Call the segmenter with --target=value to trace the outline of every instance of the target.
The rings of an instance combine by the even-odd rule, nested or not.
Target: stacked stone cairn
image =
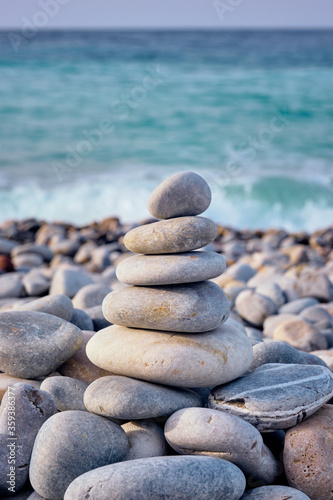
[[[333,411],[333,396],[333,375],[322,358],[282,342],[253,338],[254,326],[269,314],[269,321],[276,322],[276,307],[266,294],[282,299],[277,287],[260,287],[260,293],[250,289],[242,291],[231,314],[227,296],[219,284],[227,275],[225,258],[219,253],[209,251],[218,231],[214,223],[201,215],[210,205],[211,193],[206,181],[195,173],[185,172],[166,179],[150,196],[148,206],[151,215],[159,220],[130,230],[124,238],[125,248],[136,254],[120,261],[117,268],[118,286],[114,291],[89,282],[79,271],[67,270],[67,279],[60,279],[69,296],[53,293],[24,306],[33,308],[0,312],[0,367],[3,386],[0,414],[0,496],[32,500],[152,500],[159,499],[208,500],[220,499],[241,500],[328,500],[333,499],[332,447]],[[102,304],[104,318],[98,316],[94,333],[72,323],[73,306],[79,301],[80,287],[88,287],[86,300]],[[237,271],[248,274],[249,267],[243,264]],[[291,330],[298,335],[295,323]]]

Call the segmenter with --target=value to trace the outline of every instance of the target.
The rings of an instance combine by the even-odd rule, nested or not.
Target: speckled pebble
[[[202,217],[189,217],[181,217],[153,223],[135,228],[128,232],[124,238],[124,243],[127,249],[135,253],[148,254],[164,254],[184,252],[188,252],[205,246],[214,240],[217,235],[217,227],[215,223],[209,219]]]
[[[173,175],[164,180],[151,194],[148,200],[148,209],[151,215],[159,219],[168,219],[174,217],[193,215],[198,215],[205,211],[209,206],[211,201],[211,192],[208,184],[201,176],[193,172],[181,172]]]

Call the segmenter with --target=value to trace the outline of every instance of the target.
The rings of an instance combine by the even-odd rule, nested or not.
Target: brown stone
[[[87,331],[83,331],[83,343],[81,347],[74,355],[58,368],[58,372],[64,376],[75,378],[90,384],[97,379],[106,376],[112,375],[112,373],[100,368],[92,363],[88,358],[86,354],[86,346],[89,340],[94,336],[94,332]]]
[[[287,431],[285,440],[284,457],[285,472],[290,486],[300,490],[310,497],[313,500],[333,500],[333,406],[326,404],[313,415],[295,427]]]

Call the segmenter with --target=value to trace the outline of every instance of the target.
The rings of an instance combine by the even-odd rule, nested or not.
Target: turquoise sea
[[[313,230],[333,223],[333,31],[40,31],[25,39],[21,33],[0,32],[0,221],[34,216],[50,220],[63,220],[81,224],[115,214],[127,221],[135,221],[147,216],[146,201],[150,191],[167,176],[177,171],[192,170],[202,174],[212,186],[213,202],[207,214],[222,224],[252,228],[283,227],[289,230]]]

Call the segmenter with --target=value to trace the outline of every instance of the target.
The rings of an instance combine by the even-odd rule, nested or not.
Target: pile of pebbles
[[[60,223],[48,224],[32,220],[5,223],[0,231],[0,380],[0,498],[61,500],[200,499],[333,500],[333,373],[333,228],[310,235],[290,235],[283,231],[251,232],[221,227],[201,215],[211,204],[211,191],[205,180],[193,172],[175,174],[157,187],[147,202],[152,219],[141,225],[122,225],[116,217],[81,229]]]

